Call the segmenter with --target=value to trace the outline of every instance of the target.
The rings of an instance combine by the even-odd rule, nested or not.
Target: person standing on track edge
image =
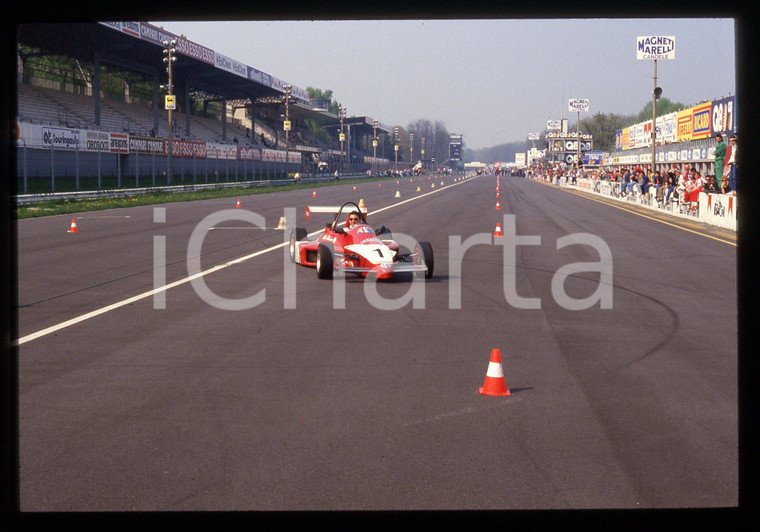
[[[728,177],[729,183],[731,190],[735,195],[737,192],[737,182],[738,178],[737,171],[736,158],[737,144],[737,136],[734,134],[729,137],[729,139],[731,146],[730,154],[728,160]]]
[[[715,149],[715,178],[717,185],[718,189],[720,189],[724,163],[726,154],[726,147],[723,138],[722,134],[718,133],[715,138],[717,142]]]

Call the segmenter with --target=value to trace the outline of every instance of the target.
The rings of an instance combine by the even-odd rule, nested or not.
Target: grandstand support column
[[[153,130],[156,135],[158,135],[159,129],[159,88],[160,82],[158,73],[154,73],[153,86]]]
[[[190,85],[190,79],[188,78],[185,85],[185,112],[186,116],[185,121],[185,133],[186,137],[191,137],[191,126],[190,122],[191,110]]]
[[[256,121],[255,116],[255,106],[252,102],[249,107],[251,123],[250,132],[250,143],[252,146],[255,142],[255,125]]]
[[[227,127],[226,129],[227,124],[226,120],[227,108],[227,99],[225,94],[221,99],[222,101],[222,110],[221,114],[222,128],[222,139],[226,141],[227,139]]]
[[[98,51],[95,51],[93,61],[93,95],[94,117],[94,124],[99,127],[101,123],[100,118],[100,55]]]

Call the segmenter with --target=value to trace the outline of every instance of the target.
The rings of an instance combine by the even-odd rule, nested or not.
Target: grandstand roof
[[[373,120],[371,117],[363,116],[352,116],[344,119],[344,126],[351,126],[354,131],[358,131],[358,135],[368,135],[373,133]],[[385,133],[389,136],[392,132],[392,128],[382,123],[378,122],[377,127],[378,133]],[[336,120],[335,122],[324,124],[323,128],[340,128],[340,121]]]
[[[116,23],[123,31],[114,31],[114,27],[100,23],[30,23],[20,25],[18,31],[18,43],[40,49],[44,53],[52,55],[65,55],[82,61],[93,62],[97,54],[100,62],[112,69],[142,73],[148,76],[156,75],[165,84],[166,73],[163,61],[163,40],[177,37],[167,32],[145,23]],[[213,64],[179,52],[173,70],[173,82],[176,93],[180,93],[187,88],[209,99],[225,97],[229,101],[257,102],[275,104],[283,102],[283,91],[272,83],[260,82],[227,71]],[[322,120],[335,119],[335,115],[322,111],[314,110],[291,97],[289,111],[293,119],[304,118]],[[147,38],[141,33],[147,29],[152,32],[153,38]],[[257,71],[266,80],[277,79]],[[213,58],[215,52],[208,50]]]

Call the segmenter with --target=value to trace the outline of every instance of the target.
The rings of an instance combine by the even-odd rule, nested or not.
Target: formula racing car
[[[310,212],[335,213],[334,219],[315,240],[308,240],[306,228],[298,227],[291,232],[289,244],[289,253],[292,261],[302,265],[316,268],[318,279],[331,279],[336,270],[358,274],[362,276],[373,275],[378,279],[391,279],[395,273],[412,272],[427,279],[433,275],[434,259],[432,247],[429,242],[418,242],[410,252],[401,253],[399,244],[392,239],[391,231],[384,226],[374,230],[367,222],[365,215],[357,204],[348,201],[339,207],[307,207],[307,217]],[[346,213],[345,221],[340,221]]]

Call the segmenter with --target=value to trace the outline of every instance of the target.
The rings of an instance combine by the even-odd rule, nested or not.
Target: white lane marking
[[[101,308],[71,319],[30,334],[16,340],[12,341],[11,345],[18,346],[76,324],[146,298],[151,297],[155,294],[187,283],[199,278],[281,248],[289,244],[284,242],[273,246],[227,262],[213,267],[188,277]],[[454,183],[435,190],[376,210],[369,214],[379,213],[392,208],[466,182],[474,178]],[[323,229],[310,233],[310,236],[322,233]]]
[[[108,218],[119,219],[131,218],[131,215],[97,215],[89,216],[91,215],[87,215],[83,216],[75,216],[75,218],[82,219],[104,219]]]

